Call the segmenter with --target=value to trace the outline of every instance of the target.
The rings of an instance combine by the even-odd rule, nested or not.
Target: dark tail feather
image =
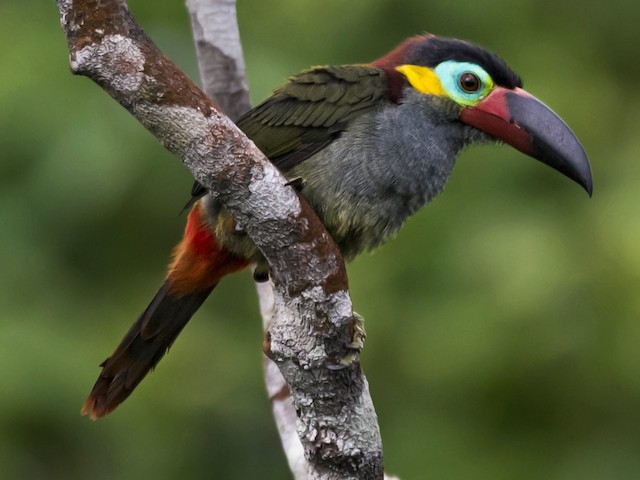
[[[94,420],[103,417],[112,411],[128,397],[149,371],[155,367],[192,316],[207,298],[216,285],[204,290],[180,296],[171,291],[171,282],[167,279],[146,309],[131,328],[113,354],[101,364],[102,371],[82,408],[81,414],[90,416]]]

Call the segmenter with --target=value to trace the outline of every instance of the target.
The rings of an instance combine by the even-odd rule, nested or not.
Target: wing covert
[[[386,75],[383,70],[367,65],[316,66],[290,78],[288,82],[274,91],[270,97],[241,117],[237,122],[238,126],[279,169],[286,171],[318,152],[338,137],[347,127],[350,121],[390,100]],[[197,181],[192,190],[192,199],[187,205],[191,205],[207,192]]]

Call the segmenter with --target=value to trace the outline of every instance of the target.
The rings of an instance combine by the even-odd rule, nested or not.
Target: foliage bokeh
[[[640,92],[631,83],[639,74],[637,22],[640,4],[624,0],[602,3],[542,0],[467,2],[372,0],[367,2],[267,0],[239,3],[240,22],[253,100],[261,100],[288,75],[312,64],[367,62],[385,52],[406,36],[425,31],[472,40],[501,54],[525,80],[525,87],[554,108],[578,133],[592,161],[596,188],[592,199],[563,177],[506,147],[484,146],[464,152],[444,194],[409,222],[397,238],[372,255],[357,259],[349,268],[353,305],[366,318],[368,337],[363,359],[382,428],[387,470],[405,478],[640,479],[640,224],[638,210]],[[115,414],[94,424],[79,415],[79,408],[98,372],[97,364],[107,356],[159,286],[171,248],[181,234],[184,219],[178,216],[191,184],[189,173],[123,110],[87,79],[71,77],[54,1],[0,2],[0,203],[2,267],[0,297],[0,468],[2,478],[63,479],[288,478],[262,382],[260,341],[262,336],[252,281],[247,274],[225,280],[156,370]],[[198,78],[187,13],[182,3],[131,1],[130,6],[144,28],[177,64]]]

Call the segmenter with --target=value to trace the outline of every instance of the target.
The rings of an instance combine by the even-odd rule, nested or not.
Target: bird
[[[562,173],[592,194],[592,171],[586,154],[575,134],[556,113],[522,88],[522,80],[499,56],[471,42],[427,33],[410,37],[380,58],[368,64],[311,67],[291,77],[264,101],[243,115],[236,123],[313,208],[348,262],[361,252],[373,250],[397,232],[406,219],[442,192],[460,151],[472,144],[502,142]],[[164,283],[110,357],[101,364],[101,372],[81,411],[95,420],[108,414],[124,401],[162,357],[191,318],[223,277],[253,265],[256,281],[268,280],[269,266],[255,245],[233,218],[203,186],[194,183],[184,235],[173,252]]]

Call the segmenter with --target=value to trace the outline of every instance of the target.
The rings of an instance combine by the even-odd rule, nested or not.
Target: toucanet
[[[573,132],[553,111],[523,89],[521,79],[498,56],[472,43],[427,34],[410,37],[386,55],[369,64],[314,67],[290,78],[267,99],[240,118],[237,125],[282,172],[318,214],[347,261],[383,243],[401,227],[405,220],[441,192],[454,166],[457,153],[470,144],[501,141],[555,169],[581,185],[591,196],[592,176],[587,156]],[[163,285],[112,355],[102,363],[102,371],[81,411],[95,419],[106,415],[123,402],[161,358],[222,277],[255,264],[256,279],[268,278],[268,266],[255,246],[229,214],[201,185],[193,186],[191,206],[183,239],[176,247]]]

